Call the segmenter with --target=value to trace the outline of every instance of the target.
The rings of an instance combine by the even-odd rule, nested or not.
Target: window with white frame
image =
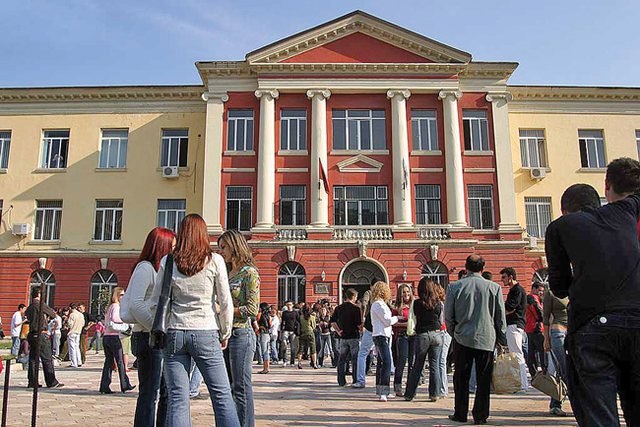
[[[173,166],[182,167],[187,167],[188,151],[188,129],[162,129],[161,154],[161,167]]]
[[[282,185],[280,188],[280,225],[306,225],[306,186],[294,185]]]
[[[60,233],[62,213],[63,201],[61,200],[36,200],[35,223],[33,239],[35,240],[50,241],[55,241],[60,239]]]
[[[239,109],[231,109],[228,111],[227,130],[227,151],[252,151],[254,148],[254,114],[253,110]]]
[[[464,142],[465,150],[472,151],[490,151],[487,112],[486,110],[463,109],[463,120]]]
[[[278,307],[282,307],[286,301],[293,301],[296,303],[305,301],[306,279],[306,275],[303,266],[296,262],[288,262],[280,267],[277,278],[278,280]]]
[[[43,132],[43,143],[40,167],[46,169],[62,169],[67,167],[67,161],[69,138],[70,130],[47,130]]]
[[[387,148],[386,139],[386,129],[385,110],[354,110],[334,109],[332,112],[333,134],[333,150],[383,150]]]
[[[99,168],[105,169],[112,168],[125,168],[126,166],[128,142],[128,129],[117,129],[113,130],[107,129],[102,130],[99,164]]]
[[[468,193],[469,215],[470,225],[475,229],[494,229],[494,223],[493,193],[491,185],[468,185],[467,189]]]
[[[281,109],[280,126],[280,150],[307,150],[307,112],[303,109]]]
[[[386,186],[336,186],[333,188],[334,200],[334,221],[335,225],[388,225],[388,192]]]
[[[636,130],[635,132],[637,148],[638,152],[638,157],[640,160],[640,130]]]
[[[582,168],[605,168],[606,166],[605,150],[603,134],[602,130],[578,130],[581,164]]]
[[[120,241],[122,232],[123,202],[122,200],[96,200],[96,208],[94,234],[94,241]]]
[[[416,212],[416,224],[442,224],[441,207],[441,200],[440,185],[424,185],[420,184],[415,186]]]
[[[179,225],[186,215],[186,199],[158,199],[157,224],[158,227],[165,227],[177,232]]]
[[[252,187],[246,186],[228,186],[226,189],[226,229],[232,229],[242,231],[250,231],[252,220]]]
[[[449,285],[449,271],[446,265],[438,261],[430,261],[423,266],[421,274],[421,277],[426,277],[431,280],[445,288]]]
[[[435,110],[423,110],[413,109],[411,112],[412,138],[413,150],[422,151],[434,151],[438,150],[437,123]]]
[[[532,168],[547,167],[544,130],[540,129],[534,129],[530,130],[524,129],[519,129],[519,137],[521,156],[522,166],[525,168]]]
[[[33,289],[37,288],[42,289],[42,285],[44,285],[44,303],[51,307],[55,306],[54,305],[55,290],[56,280],[54,275],[51,271],[44,269],[40,269],[35,271],[31,274],[30,281],[29,301],[32,302],[31,296]]]
[[[11,131],[0,131],[0,169],[8,169],[8,164],[10,147],[11,139]]]
[[[117,276],[113,271],[107,270],[99,270],[91,277],[90,304],[90,312],[94,315],[103,315],[105,312],[108,304],[104,304],[102,296],[104,294],[109,295],[108,302],[110,300],[113,289],[118,285]]]
[[[540,238],[544,238],[548,226],[552,220],[551,203],[551,197],[525,197],[526,230],[529,236]]]

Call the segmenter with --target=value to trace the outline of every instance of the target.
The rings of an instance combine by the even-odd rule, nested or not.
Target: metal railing
[[[378,226],[364,227],[338,226],[334,227],[333,240],[393,240],[393,232],[391,227]]]

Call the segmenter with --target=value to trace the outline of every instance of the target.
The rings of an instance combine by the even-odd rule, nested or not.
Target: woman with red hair
[[[224,260],[220,255],[212,253],[205,221],[198,214],[190,214],[185,217],[180,226],[173,256],[173,267],[165,272],[166,256],[161,262],[151,300],[157,305],[161,292],[164,274],[171,276],[171,300],[168,311],[166,345],[164,349],[165,376],[168,396],[167,425],[171,427],[180,426],[191,426],[189,396],[191,363],[193,359],[207,386],[214,411],[216,426],[240,427],[223,358],[222,350],[226,347],[230,335],[233,316],[233,304]]]
[[[149,345],[149,334],[153,321],[150,298],[155,282],[161,259],[173,250],[176,241],[174,232],[166,228],[156,227],[148,234],[142,251],[135,266],[124,297],[121,302],[121,315],[126,321],[134,324],[132,338],[132,350],[138,361],[139,394],[137,401],[134,422],[134,427],[151,426],[164,427],[166,414],[166,389],[162,376],[162,351],[151,349]],[[160,389],[160,397],[158,403],[158,393]],[[156,403],[158,405],[156,417]]]

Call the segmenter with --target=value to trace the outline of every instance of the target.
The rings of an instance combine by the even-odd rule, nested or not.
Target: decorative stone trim
[[[393,89],[387,91],[387,98],[390,99],[394,98],[396,96],[400,96],[404,98],[405,100],[409,98],[411,94],[410,90],[406,89],[401,90],[399,89]]]
[[[552,86],[509,86],[508,89],[512,96],[514,101],[521,101],[525,100],[530,101],[561,100],[588,101],[640,101],[640,88],[617,88],[568,86],[564,87]]]
[[[133,102],[162,100],[167,101],[200,101],[203,88],[202,86],[122,86],[120,87],[76,87],[54,88],[14,88],[0,89],[0,102],[56,102],[79,101],[129,101]]]
[[[361,154],[344,160],[338,163],[337,164],[339,171],[343,173],[348,172],[379,172],[384,165],[383,163],[376,160]],[[369,168],[350,168],[348,167],[359,162],[364,163],[372,167]]]

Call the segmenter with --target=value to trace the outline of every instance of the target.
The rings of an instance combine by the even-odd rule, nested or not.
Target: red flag
[[[327,176],[327,173],[321,159],[319,159],[319,171],[320,177],[319,177],[322,181],[326,192],[329,193],[329,184]]]

